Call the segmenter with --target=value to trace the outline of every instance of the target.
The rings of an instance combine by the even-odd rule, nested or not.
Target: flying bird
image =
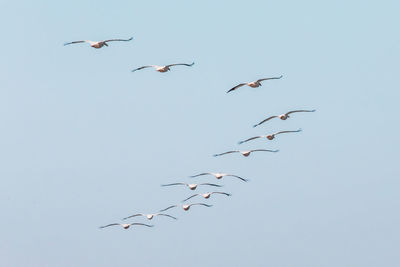
[[[236,175],[229,174],[223,173],[201,173],[196,175],[190,176],[190,178],[194,178],[200,176],[210,175],[214,176],[218,179],[221,179],[223,177],[228,176],[237,178],[245,182],[250,181],[247,179],[243,178]]]
[[[207,193],[199,194],[195,194],[183,200],[182,202],[184,202],[196,196],[201,196],[206,199],[210,198],[211,195],[216,194],[222,194],[227,196],[231,196],[231,194],[223,192],[205,192]]]
[[[64,44],[64,46],[72,44],[83,43],[89,43],[90,46],[97,49],[101,48],[104,46],[108,46],[107,42],[120,41],[130,41],[134,38],[132,37],[128,39],[112,39],[100,41],[95,41],[85,40],[69,42]]]
[[[280,75],[282,76],[276,77],[267,78],[259,79],[259,80],[247,83],[243,83],[239,84],[227,91],[227,93],[228,93],[237,89],[245,85],[250,86],[248,87],[256,88],[260,86],[262,86],[261,82],[267,80],[280,79],[284,76]]]
[[[258,136],[255,136],[239,142],[237,143],[240,144],[256,139],[261,138],[265,138],[269,140],[273,140],[274,139],[276,135],[280,134],[287,133],[301,132],[303,130],[301,129],[297,129],[299,130],[289,131],[282,131],[271,134]]]
[[[222,185],[213,184],[209,183],[194,184],[180,183],[173,183],[169,184],[165,184],[160,186],[170,186],[179,185],[183,185],[187,186],[190,190],[195,190],[198,186],[203,185],[207,185],[217,187],[222,187]]]
[[[215,157],[220,156],[227,154],[234,153],[241,153],[244,157],[248,157],[252,152],[257,152],[261,151],[268,152],[277,152],[280,150],[274,150],[260,149],[256,149],[254,150],[238,151],[239,150],[224,152],[225,153],[216,154],[212,155]]]
[[[285,120],[290,117],[289,114],[290,114],[298,112],[314,112],[317,110],[293,110],[295,111],[290,111],[286,113],[279,115],[275,115],[267,118],[259,123],[254,125],[253,127],[256,127],[271,119],[276,118],[280,118],[281,120]]]
[[[194,65],[194,62],[190,64],[182,63],[181,63],[166,65],[162,66],[154,65],[143,66],[136,69],[132,70],[132,72],[136,72],[135,71],[147,68],[153,68],[157,71],[163,73],[169,71],[171,66],[176,66],[181,65],[190,67]]]
[[[210,205],[203,203],[194,203],[190,204],[176,205],[174,205],[170,206],[162,210],[159,211],[162,212],[175,207],[180,207],[178,206],[182,207],[183,210],[187,211],[189,210],[191,206],[198,205],[200,205],[208,207],[212,207],[212,205]]]
[[[149,214],[144,214],[140,213],[138,214],[134,214],[124,218],[122,219],[124,220],[134,217],[141,216],[145,217],[149,220],[151,220],[156,216],[164,216],[169,217],[173,219],[177,220],[177,218],[173,216],[166,214],[161,213]]]
[[[125,224],[115,223],[111,223],[113,224],[109,224],[104,226],[98,227],[101,229],[108,227],[113,226],[119,225],[123,227],[121,228],[127,229],[131,227],[129,226],[136,225],[140,225],[149,227],[153,227],[155,225],[150,225],[141,223],[137,223]]]

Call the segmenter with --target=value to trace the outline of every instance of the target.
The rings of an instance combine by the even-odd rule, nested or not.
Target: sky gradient
[[[0,111],[0,212],[0,266],[25,266],[301,266],[399,266],[400,218],[399,122],[398,101],[400,97],[398,71],[400,66],[399,1],[203,1],[194,3],[186,1],[56,1],[0,1],[0,21],[2,28]],[[124,230],[119,228],[97,229],[102,225],[119,221],[124,217],[136,212],[151,213],[176,203],[193,193],[184,187],[164,188],[160,184],[190,180],[188,176],[208,171],[233,173],[251,180],[247,183],[224,177],[222,190],[234,194],[229,198],[220,195],[206,201],[214,207],[194,207],[188,212],[172,209],[170,214],[180,219],[154,218],[155,227]],[[85,44],[62,46],[66,42],[85,39],[97,40],[132,37],[134,41],[115,43],[101,49],[94,49]],[[131,73],[136,66],[195,61],[193,68],[177,67],[166,74],[149,69]],[[280,153],[258,153],[246,158],[236,155],[213,158],[213,154],[241,148],[279,149]],[[315,113],[294,114],[287,122],[276,119],[255,128],[251,126],[269,116],[300,108],[317,109]],[[258,140],[238,146],[237,142],[251,136],[303,128],[301,133],[282,135],[272,141]],[[224,93],[238,83],[283,74],[283,79],[265,82],[261,88],[243,87],[229,94]],[[192,179],[199,182],[219,182],[210,176]],[[148,222],[144,218],[131,221]]]

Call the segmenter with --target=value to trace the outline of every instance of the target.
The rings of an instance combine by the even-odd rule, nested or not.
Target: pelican
[[[209,197],[213,194],[222,194],[227,196],[231,196],[231,194],[223,192],[205,192],[207,193],[199,194],[195,194],[189,197],[182,201],[183,202],[184,202],[196,196],[201,196],[206,199],[211,198]]]
[[[284,133],[289,133],[300,132],[303,130],[301,129],[297,129],[299,130],[289,131],[282,131],[271,134],[258,136],[252,137],[243,141],[238,142],[238,144],[241,144],[249,141],[252,140],[260,138],[265,138],[269,140],[273,140],[274,139],[276,135]]]
[[[247,157],[253,152],[263,151],[268,152],[277,152],[280,150],[274,150],[260,149],[256,149],[254,150],[238,151],[239,150],[224,152],[225,153],[216,154],[212,155],[215,157],[220,156],[227,154],[234,153],[240,153],[245,157]]]
[[[245,85],[250,86],[248,87],[256,88],[260,86],[262,86],[261,82],[266,80],[281,79],[283,77],[282,75],[278,77],[264,78],[251,82],[247,83],[243,83],[239,84],[227,91],[227,93],[228,93],[237,89]]]
[[[223,177],[228,176],[237,178],[245,182],[249,181],[249,180],[235,175],[223,173],[201,173],[193,176],[189,176],[190,178],[194,178],[199,176],[210,175],[214,176],[218,179],[221,179]]]
[[[169,71],[170,71],[170,67],[173,66],[182,65],[190,67],[194,65],[194,62],[190,64],[181,63],[166,65],[162,66],[154,65],[143,66],[132,70],[132,72],[136,72],[135,71],[147,68],[153,68],[157,71],[161,73],[163,73]]]
[[[183,210],[187,211],[189,210],[191,206],[198,205],[200,205],[208,207],[212,207],[212,205],[210,205],[203,203],[194,203],[190,204],[176,205],[174,205],[170,206],[162,210],[159,211],[162,212],[175,207],[181,206]]]
[[[160,186],[168,186],[179,185],[183,185],[187,186],[190,190],[194,190],[200,185],[206,185],[218,187],[222,187],[222,185],[213,184],[209,183],[194,184],[180,183],[173,183],[169,184],[165,184]]]
[[[83,43],[89,43],[90,46],[97,49],[101,48],[104,46],[108,46],[107,42],[118,41],[130,41],[134,38],[132,37],[128,39],[112,39],[100,41],[95,41],[85,40],[69,42],[64,44],[64,46],[72,44]]]
[[[276,118],[280,118],[282,120],[286,120],[286,119],[291,117],[288,115],[293,113],[300,112],[314,112],[317,110],[313,109],[315,110],[298,110],[290,111],[288,112],[277,116],[277,115],[269,117],[259,123],[254,125],[253,127],[256,127],[271,119]]]
[[[155,225],[151,225],[140,223],[135,223],[127,224],[115,223],[111,223],[113,224],[109,224],[104,226],[98,227],[101,229],[111,226],[114,226],[119,225],[123,227],[121,228],[127,229],[131,227],[129,226],[136,225],[140,225],[149,227],[153,227]]]
[[[140,213],[138,214],[134,214],[124,218],[122,219],[124,220],[134,217],[141,216],[145,217],[149,220],[151,220],[156,216],[164,216],[169,217],[173,219],[177,220],[177,218],[167,214],[160,213],[148,214],[144,214]]]

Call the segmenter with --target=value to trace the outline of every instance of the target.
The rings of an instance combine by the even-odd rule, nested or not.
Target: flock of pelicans
[[[209,199],[213,194],[228,196],[232,195],[229,193],[218,191],[211,191],[213,192],[197,193],[192,195],[182,200],[182,204],[171,205],[155,213],[143,214],[145,213],[136,213],[121,219],[125,220],[136,217],[144,217],[148,220],[152,220],[155,216],[164,216],[175,220],[178,218],[163,212],[174,208],[181,207],[184,211],[188,211],[193,206],[198,206],[211,207],[212,205],[200,202],[186,204],[186,201],[196,197],[201,197],[204,199]],[[92,47],[98,49],[109,45],[106,43],[117,41],[130,41],[134,38],[126,39],[113,39],[98,41],[83,40],[66,43],[64,45],[83,43],[87,43]],[[193,191],[202,186],[221,188],[222,185],[211,183],[198,183],[200,184],[181,182],[174,183],[160,185],[164,187],[175,186],[184,186]],[[157,71],[163,73],[169,71],[171,67],[180,65],[190,67],[194,65],[194,62],[190,64],[182,63],[163,65],[165,66],[152,65],[142,66],[131,71],[133,72],[147,68],[153,68]],[[238,142],[239,145],[256,139],[263,138],[269,140],[273,140],[278,135],[283,134],[300,132],[301,128],[297,130],[280,131],[275,133],[251,137],[245,140]],[[247,158],[252,152],[278,152],[278,150],[260,149],[255,149],[253,150],[234,150],[216,154],[214,154],[215,157],[229,154],[238,153]],[[246,85],[250,87],[255,88],[262,86],[261,82],[268,80],[281,79],[282,75],[278,77],[263,78],[252,82],[245,83],[241,83],[228,90],[227,93],[234,91],[241,87]],[[274,118],[285,120],[289,118],[291,114],[303,112],[313,112],[316,110],[293,110],[283,114],[271,116],[252,126],[256,127]],[[236,178],[246,183],[249,180],[236,175],[224,173],[216,173],[206,172],[188,177],[193,178],[201,176],[213,176],[218,180],[224,177],[231,177]],[[135,222],[131,223],[112,223],[100,227],[101,229],[112,226],[119,226],[125,229],[127,229],[133,226],[139,226],[153,227],[153,225],[146,224],[144,223]]]

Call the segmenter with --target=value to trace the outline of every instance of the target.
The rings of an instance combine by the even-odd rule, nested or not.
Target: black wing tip
[[[257,127],[259,124],[255,124],[254,126],[253,124],[253,128]]]

